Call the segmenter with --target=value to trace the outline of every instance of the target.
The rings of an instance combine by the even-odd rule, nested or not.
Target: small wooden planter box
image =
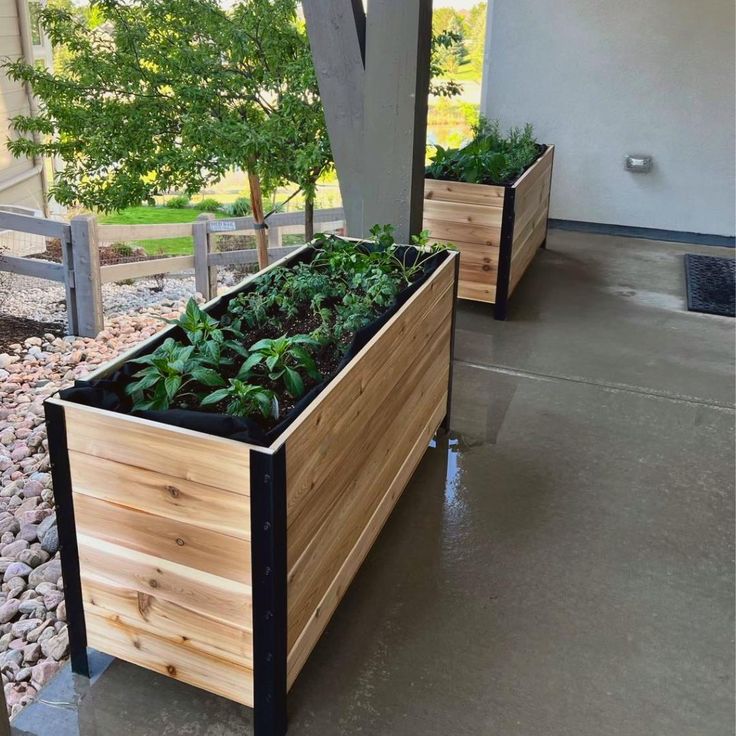
[[[363,349],[270,447],[260,447],[52,398],[45,403],[61,542],[73,671],[88,675],[87,646],[253,707],[256,736],[279,736],[286,731],[286,696],[441,423],[449,416],[453,321],[459,258],[453,252]],[[99,379],[121,363],[120,359],[94,375]]]
[[[431,241],[451,242],[460,250],[461,258],[458,294],[460,298],[495,304],[495,319],[506,319],[508,300],[532,260],[537,248],[545,246],[546,240],[554,146],[549,146],[544,153],[514,184],[506,186],[481,185],[425,178],[424,213],[423,228],[430,232]]]

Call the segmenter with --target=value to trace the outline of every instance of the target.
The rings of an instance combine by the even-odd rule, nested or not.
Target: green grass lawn
[[[441,79],[452,80],[459,82],[467,81],[481,83],[481,72],[475,69],[471,63],[466,63],[461,65],[457,71],[452,73],[448,72],[443,75]]]
[[[193,222],[202,212],[190,208],[182,209],[163,207],[139,206],[128,208],[117,213],[99,216],[99,222],[103,224],[149,224]],[[193,239],[189,237],[178,237],[149,240],[133,241],[131,246],[144,248],[149,255],[191,255],[193,251]],[[220,220],[226,216],[221,213],[216,213],[215,217]]]

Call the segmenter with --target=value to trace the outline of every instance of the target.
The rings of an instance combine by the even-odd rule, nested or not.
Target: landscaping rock
[[[28,578],[29,585],[35,588],[39,583],[44,582],[55,583],[61,575],[61,563],[59,559],[52,559],[31,571]]]
[[[51,556],[55,555],[59,548],[59,542],[58,529],[56,526],[52,526],[44,535],[41,544],[42,550]]]
[[[7,679],[5,690],[9,713],[16,713],[55,675],[68,651],[67,617],[58,556],[59,543],[42,401],[100,364],[156,333],[161,327],[160,317],[174,318],[182,311],[186,299],[194,292],[192,279],[167,279],[164,293],[152,293],[153,281],[137,281],[133,286],[103,285],[106,317],[105,329],[97,339],[46,335],[32,336],[22,344],[9,345],[0,356],[0,581],[0,668]],[[19,276],[14,279],[12,293],[5,298],[3,311],[46,321],[63,320],[63,285],[40,286],[38,281]]]
[[[41,644],[43,655],[57,661],[61,660],[67,653],[69,646],[68,629],[64,628],[59,634],[48,639]]]
[[[5,571],[3,580],[6,582],[10,581],[14,577],[26,578],[32,571],[32,567],[25,563],[18,561],[10,564]]]

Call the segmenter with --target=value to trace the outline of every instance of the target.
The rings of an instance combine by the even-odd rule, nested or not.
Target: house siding
[[[10,126],[10,119],[19,114],[30,114],[30,107],[28,97],[24,86],[8,78],[4,73],[0,73],[0,152],[0,204],[29,207],[38,210],[43,210],[44,200],[41,174],[37,173],[23,181],[8,187],[6,184],[34,168],[34,161],[27,159],[15,159],[6,146],[7,136],[16,137]],[[0,0],[0,58],[19,59],[22,55],[21,31],[15,0]]]
[[[735,232],[733,163],[735,155],[734,0],[618,0],[613,4],[592,0],[561,0],[552,4],[538,0],[491,0],[482,111],[506,125],[532,122],[541,141],[557,144],[550,216],[560,219],[730,236]],[[623,170],[625,154],[652,154],[655,164],[650,174],[634,174]]]

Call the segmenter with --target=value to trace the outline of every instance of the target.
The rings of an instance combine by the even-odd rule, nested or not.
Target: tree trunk
[[[308,196],[305,199],[305,239],[307,243],[312,240],[314,236],[314,199]]]
[[[265,268],[269,264],[268,251],[268,242],[266,229],[258,226],[264,224],[264,216],[263,201],[260,180],[258,175],[249,170],[248,177],[251,199],[251,205],[255,227],[255,235],[258,259],[259,269]]]

